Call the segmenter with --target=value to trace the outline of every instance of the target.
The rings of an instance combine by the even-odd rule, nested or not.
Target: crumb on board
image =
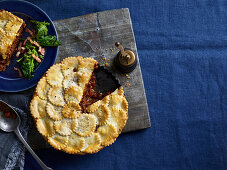
[[[128,87],[132,84],[128,83],[124,86]]]
[[[127,73],[126,75],[126,78],[129,79],[130,79],[130,77]]]
[[[109,67],[110,65],[110,63],[112,63],[111,59],[106,57],[105,58],[103,54],[102,56],[97,56],[97,58],[99,58],[101,60],[100,65],[104,66],[105,67]]]

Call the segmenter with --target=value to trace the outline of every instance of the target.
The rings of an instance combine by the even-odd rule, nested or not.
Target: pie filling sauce
[[[96,74],[96,70],[98,69],[98,65],[95,70],[93,72],[89,82],[88,83],[85,88],[85,90],[84,90],[82,99],[79,105],[81,106],[83,114],[84,113],[86,113],[86,108],[90,105],[94,103],[99,100],[102,100],[104,97],[112,92],[112,90],[109,90],[105,92],[105,94],[99,92],[96,87],[96,81],[97,83]]]
[[[7,118],[16,119],[16,117],[15,113],[14,113],[6,106],[5,105],[5,104],[0,103],[0,117],[1,115],[1,114]]]

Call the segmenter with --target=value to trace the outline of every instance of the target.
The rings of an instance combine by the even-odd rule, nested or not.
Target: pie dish
[[[26,25],[24,21],[20,18],[16,16],[9,12],[2,9],[1,11],[0,9],[0,72],[3,71],[5,71],[6,67],[9,65],[11,57],[12,57],[19,41],[19,39],[22,35],[22,32]]]
[[[31,113],[34,118],[37,128],[40,133],[49,143],[53,148],[72,154],[89,154],[98,152],[103,148],[112,144],[120,134],[126,123],[128,118],[128,103],[124,95],[123,87],[108,91],[105,95],[96,91],[96,70],[98,67],[98,62],[91,58],[84,58],[79,56],[77,57],[69,57],[51,67],[41,79],[38,84],[32,100],[30,104],[30,109]]]

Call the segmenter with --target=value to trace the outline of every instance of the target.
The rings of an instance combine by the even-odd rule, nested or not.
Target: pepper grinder
[[[137,59],[134,52],[131,49],[127,48],[123,48],[123,47],[118,41],[117,43],[116,41],[115,46],[120,50],[115,58],[115,65],[118,70],[123,73],[127,73],[131,72],[136,68],[137,64]]]

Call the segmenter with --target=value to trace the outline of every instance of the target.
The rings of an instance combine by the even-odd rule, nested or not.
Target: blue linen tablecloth
[[[163,0],[123,0],[108,1],[104,0],[87,1],[83,0],[29,0],[40,7],[54,20],[67,18],[100,11],[126,7],[130,10],[143,76],[148,102],[151,121],[151,128],[126,134],[122,134],[114,144],[93,155],[80,156],[70,155],[51,149],[40,150],[36,152],[46,164],[55,169],[125,169],[171,169],[175,170],[180,169],[199,169],[210,170],[227,169],[227,1],[215,0],[178,0],[167,1]],[[30,154],[26,155],[25,169],[38,169],[39,167]]]

